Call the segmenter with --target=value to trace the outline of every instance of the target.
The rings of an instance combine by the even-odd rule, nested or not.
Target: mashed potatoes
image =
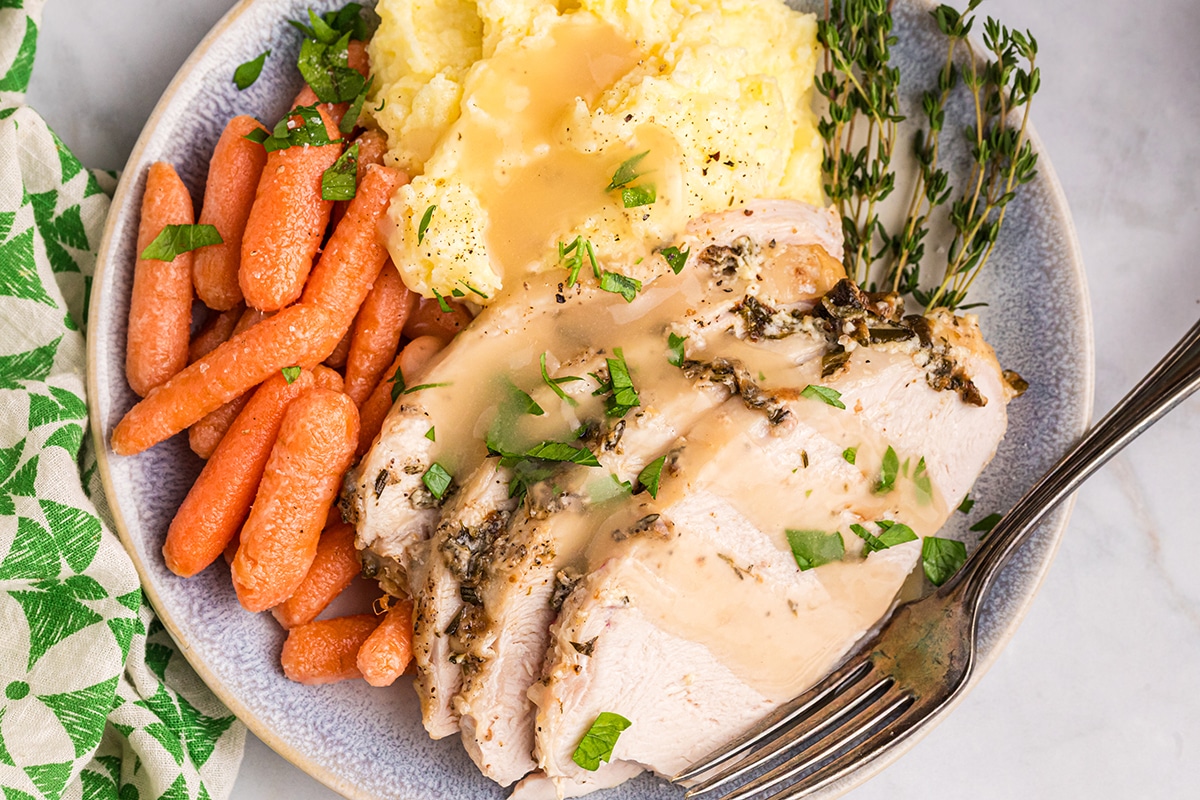
[[[486,305],[530,271],[559,268],[559,245],[580,237],[590,243],[601,268],[647,281],[668,267],[656,250],[671,243],[688,218],[760,198],[791,198],[820,203],[821,144],[809,105],[817,54],[815,17],[791,10],[777,0],[569,0],[379,0],[382,23],[370,46],[372,66],[381,83],[374,100],[374,117],[390,138],[389,160],[415,176],[393,199],[390,250],[408,285],[424,294],[465,295]],[[619,188],[608,188],[620,165],[644,153],[627,185],[653,190],[653,202],[626,208]]]

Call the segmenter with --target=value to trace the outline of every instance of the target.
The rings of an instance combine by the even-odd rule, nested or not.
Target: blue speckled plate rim
[[[957,706],[994,663],[1025,617],[1054,559],[1075,502],[1073,498],[1046,522],[1039,536],[1049,543],[1042,557],[1021,583],[1021,597],[1006,601],[1007,624],[983,651],[969,686],[955,700],[913,736],[887,754],[866,763],[842,779],[813,796],[823,798],[835,798],[861,784],[911,749]],[[206,662],[193,654],[173,617],[159,610],[161,621],[195,671],[236,716],[269,747],[332,790],[355,800],[376,800],[376,796],[305,756],[258,716],[217,678]],[[1077,399],[1083,402],[1078,411],[1078,434],[1092,417],[1095,378],[1092,312],[1079,242],[1062,186],[1049,160],[1043,157],[1038,168],[1063,234],[1077,306],[1078,324],[1085,349],[1077,355],[1076,369],[1082,368],[1083,383]],[[177,72],[148,119],[127,162],[126,174],[139,163],[157,124],[192,71],[237,19],[260,0],[240,0],[208,33]],[[118,497],[109,463],[108,433],[100,413],[99,349],[100,336],[87,337],[87,387],[90,398],[91,431],[106,497]],[[90,306],[100,308],[107,258],[132,192],[141,190],[138,181],[122,180],[116,191],[100,246]],[[136,548],[120,506],[114,503],[110,509],[118,534],[140,576],[144,593],[157,610],[165,607]],[[1046,148],[1032,126],[1029,133],[1035,149],[1044,156]],[[908,0],[913,5],[932,9],[931,0]]]

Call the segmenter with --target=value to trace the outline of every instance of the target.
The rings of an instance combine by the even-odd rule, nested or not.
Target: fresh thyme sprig
[[[877,240],[887,241],[887,234],[878,216],[878,206],[895,188],[895,172],[890,168],[897,137],[897,124],[902,121],[898,100],[899,70],[889,66],[891,46],[895,44],[889,0],[826,0],[825,18],[818,25],[818,40],[825,48],[825,69],[816,82],[817,89],[828,101],[828,116],[819,122],[818,129],[825,143],[823,169],[827,179],[824,189],[843,219],[847,272],[860,284],[868,279],[872,264],[883,252],[872,248]]]
[[[988,55],[982,59],[972,50],[962,77],[971,92],[975,113],[975,124],[968,129],[974,163],[966,191],[951,205],[949,217],[955,233],[949,249],[946,268],[940,285],[928,296],[914,291],[914,296],[930,310],[942,306],[952,309],[962,307],[966,292],[992,253],[1015,189],[1035,179],[1038,157],[1027,137],[1032,97],[1040,86],[1040,71],[1036,65],[1037,43],[1031,33],[1012,30],[989,17],[985,23],[983,41]]]
[[[879,204],[896,188],[891,163],[897,136],[899,72],[889,64],[892,35],[891,0],[827,0],[825,18],[818,25],[818,40],[826,47],[825,70],[816,81],[817,90],[828,100],[828,111],[817,127],[825,143],[823,167],[826,178],[825,191],[843,219],[846,272],[864,288],[875,288],[871,266],[880,261],[884,287],[913,297],[929,311],[936,307],[963,308],[966,292],[993,251],[1009,203],[1019,187],[1035,178],[1037,156],[1027,138],[1030,102],[1040,85],[1036,41],[1030,33],[1011,30],[989,17],[985,26],[983,55],[975,52],[968,41],[981,0],[969,0],[965,13],[943,4],[931,13],[946,41],[946,58],[934,88],[922,95],[923,127],[915,137],[914,148],[918,169],[901,224],[892,236],[879,216]],[[961,83],[971,92],[975,123],[966,127],[974,167],[964,188],[956,193],[939,161],[948,100]],[[941,284],[927,292],[920,289],[920,269],[932,215],[953,197],[947,212],[954,232]],[[960,46],[967,51],[966,65],[960,72],[955,63]]]

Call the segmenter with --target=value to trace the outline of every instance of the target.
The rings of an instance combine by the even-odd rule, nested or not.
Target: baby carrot
[[[246,403],[249,393],[244,393],[206,415],[188,429],[189,448],[203,459],[208,459]],[[255,309],[244,309],[230,335],[235,337],[270,315]]]
[[[332,203],[321,197],[322,174],[341,156],[342,144],[335,143],[318,146],[296,146],[269,152],[243,234],[238,282],[249,306],[267,311],[277,310],[291,303],[299,297],[328,224]],[[340,140],[337,125],[325,110],[318,107],[330,139]]]
[[[452,300],[421,297],[416,308],[409,317],[404,327],[404,335],[411,339],[427,335],[437,336],[447,340],[452,338],[472,321],[472,316],[465,306]],[[451,310],[447,312],[442,310],[441,302],[446,302]]]
[[[349,328],[388,256],[385,243],[379,232],[379,225],[386,213],[392,194],[404,177],[403,173],[384,167],[371,165],[368,170],[344,218],[334,231],[304,290],[301,300],[302,304],[313,304],[329,310],[333,315],[340,335]]]
[[[356,664],[358,650],[379,623],[373,613],[356,615],[312,622],[295,628],[290,631],[281,653],[281,664],[286,677],[299,683],[314,685],[330,683],[362,676]]]
[[[327,366],[333,369],[344,369],[353,332],[351,328],[339,342],[333,351],[323,363]]]
[[[181,253],[171,262],[140,258],[141,254],[168,224],[191,225],[194,221],[192,201],[187,189],[169,164],[157,162],[150,166],[146,181],[137,244],[137,258],[128,321],[126,364],[127,381],[135,393],[143,397],[187,365],[192,297],[191,279],[193,252]]]
[[[333,369],[323,365],[318,365],[312,368],[317,386],[340,393],[344,393],[344,381],[341,375]]]
[[[348,587],[361,572],[361,568],[355,543],[355,528],[345,522],[335,521],[324,529],[319,540],[315,557],[304,579],[293,594],[285,601],[272,609],[272,614],[284,629],[291,629],[312,621],[344,590]]]
[[[405,321],[415,304],[416,296],[407,289],[394,265],[388,259],[366,298],[355,320],[345,371],[346,392],[359,407],[363,404],[397,351]]]
[[[383,423],[395,400],[394,396],[400,391],[396,384],[397,370],[404,376],[416,376],[427,362],[445,346],[444,340],[431,336],[425,336],[408,343],[394,361],[383,373],[380,381],[360,409],[360,436],[356,453],[360,456],[366,453],[382,428]]]
[[[263,145],[245,138],[251,131],[264,128],[257,120],[248,116],[239,116],[232,119],[221,134],[210,161],[204,197],[199,220],[201,224],[215,225],[224,243],[203,248],[196,252],[193,267],[193,281],[197,296],[210,308],[224,310],[231,308],[243,300],[238,278],[242,238],[267,156]]]
[[[177,433],[287,366],[311,366],[326,358],[344,332],[344,328],[335,328],[331,314],[320,306],[297,304],[235,336],[198,361],[188,366],[133,407],[114,429],[111,440],[114,451],[121,456],[140,452]]]
[[[217,314],[212,314],[190,343],[188,351],[188,363],[192,363],[210,352],[233,335],[235,327],[244,310],[240,305]]]
[[[312,563],[325,519],[340,487],[344,471],[349,467],[357,441],[359,424],[357,409],[346,395],[322,388],[311,389],[289,405],[270,455],[250,513],[241,531],[241,543],[230,570],[240,603],[249,611],[261,611],[282,603],[296,591]]]
[[[412,658],[413,606],[411,600],[394,600],[381,622],[360,647],[357,658],[358,670],[369,684],[376,687],[389,686],[402,675]]]
[[[277,373],[262,384],[254,393],[208,461],[177,512],[169,528],[163,550],[167,566],[178,575],[189,577],[203,570],[234,540],[248,514],[264,469],[289,403],[314,385],[313,375],[305,370],[289,384],[284,375]]]

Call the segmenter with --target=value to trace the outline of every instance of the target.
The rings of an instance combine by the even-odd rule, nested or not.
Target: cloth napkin
[[[241,760],[245,730],[190,669],[142,596],[137,574],[114,531],[102,491],[88,427],[85,364],[87,301],[96,254],[116,175],[88,171],[35,112],[23,104],[34,60],[43,0],[0,0],[0,789],[4,800],[36,798],[82,800],[217,800],[228,796]]]

